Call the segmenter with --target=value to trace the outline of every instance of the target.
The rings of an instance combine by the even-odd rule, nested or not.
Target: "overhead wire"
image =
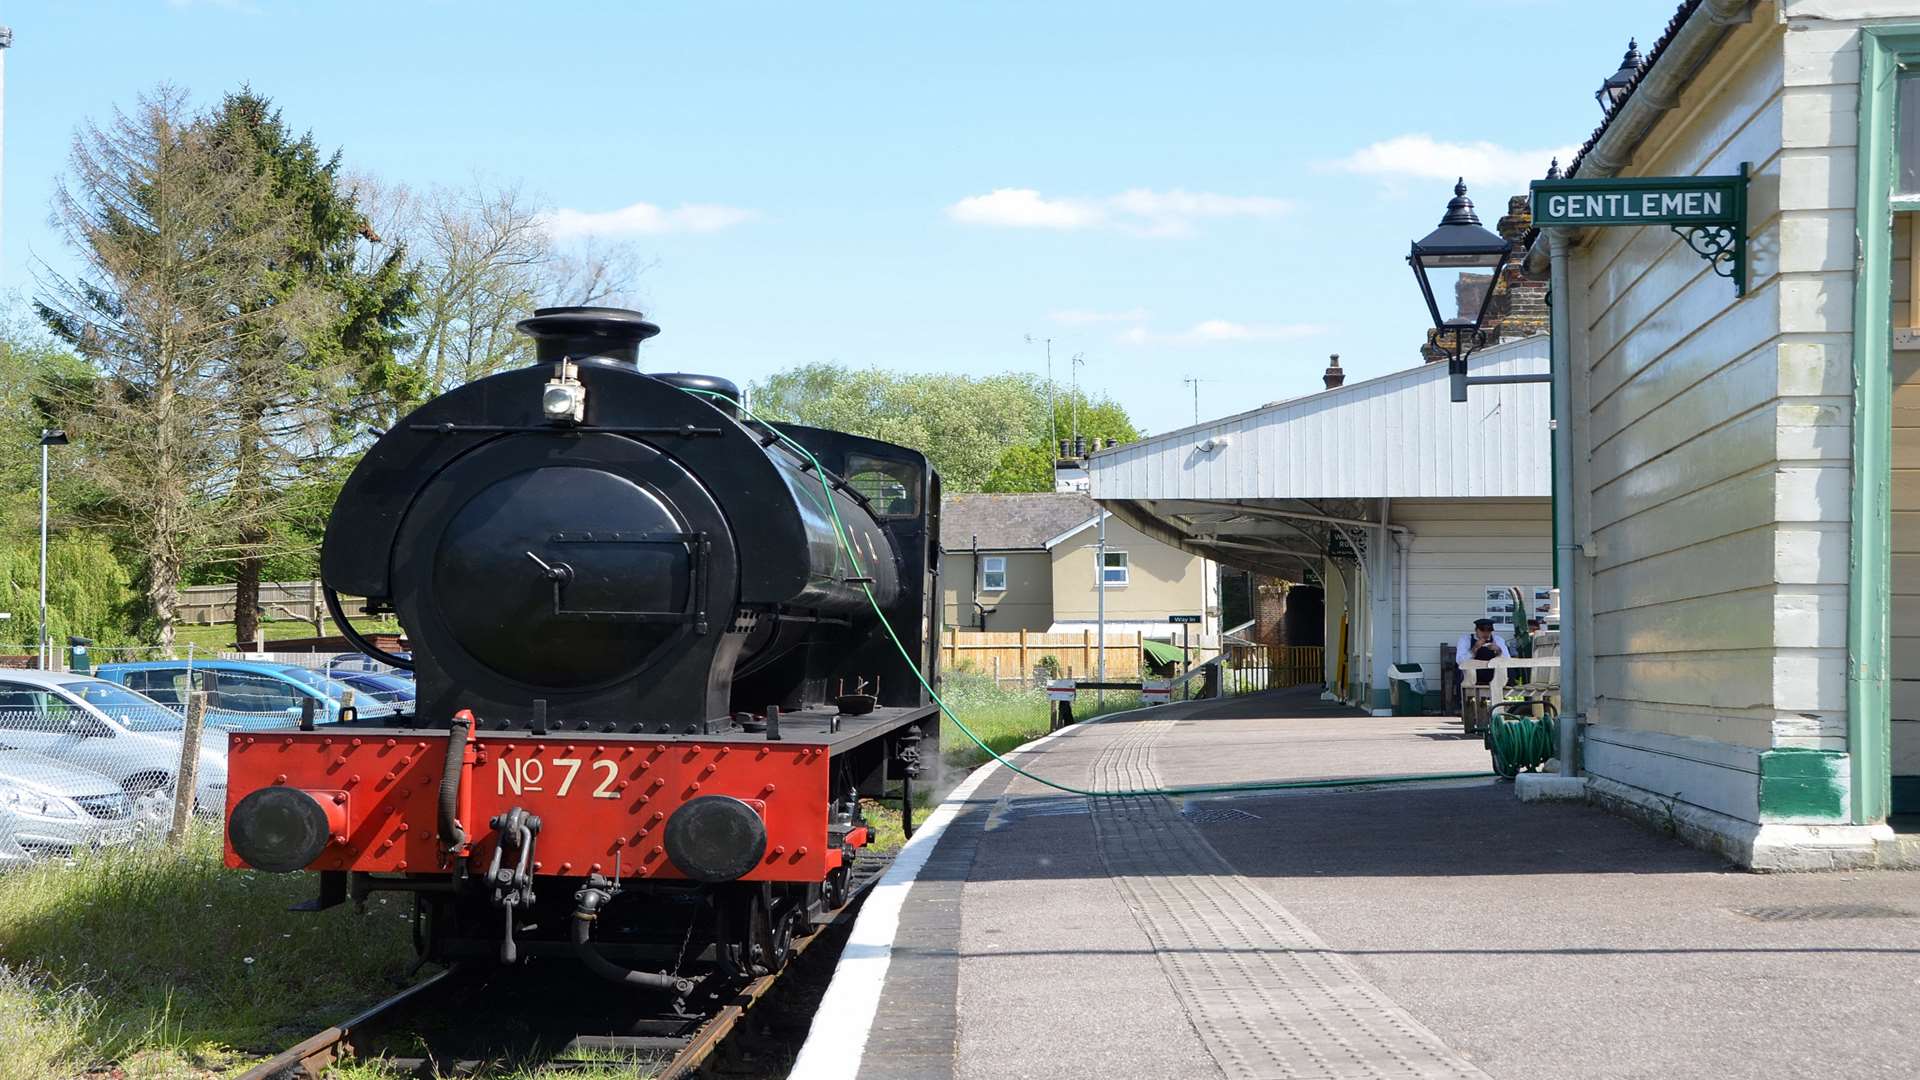
[[[811,451],[773,424],[756,415],[739,399],[717,391],[682,386],[685,393],[723,401],[769,433],[806,462],[823,487],[825,505],[839,545],[853,569],[853,574],[889,639],[942,714],[952,721],[956,728],[995,761],[1020,776],[1064,793],[1091,798],[1109,798],[1206,795],[1278,790],[1313,789],[1484,779],[1491,775],[1488,771],[1360,776],[1298,780],[1265,780],[1163,787],[1102,790],[1083,788],[1035,774],[998,752],[970,728],[939,694],[901,641],[865,579],[857,551],[849,541],[833,496],[830,475]]]

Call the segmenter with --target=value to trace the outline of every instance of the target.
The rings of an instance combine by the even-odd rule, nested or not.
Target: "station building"
[[[1317,581],[1324,586],[1326,681],[1332,695],[1378,712],[1388,709],[1390,665],[1409,660],[1437,673],[1443,652],[1482,615],[1509,621],[1552,586],[1547,386],[1541,383],[1505,385],[1482,393],[1470,411],[1449,402],[1446,364],[1428,364],[1351,384],[1333,366],[1325,391],[1101,451],[1089,459],[1093,495],[1133,531],[1219,562],[1291,581]],[[1469,362],[1475,375],[1539,374],[1548,370],[1548,338],[1533,334],[1483,350]]]
[[[1899,193],[1920,188],[1920,130],[1901,130],[1899,114],[1920,122],[1920,89],[1903,65],[1920,61],[1920,4],[1912,0],[1688,0],[1638,68],[1566,174],[1577,179],[1748,175],[1743,292],[1711,246],[1667,226],[1548,228],[1532,242],[1528,265],[1555,274],[1556,363],[1570,379],[1574,573],[1563,598],[1577,640],[1572,709],[1584,717],[1579,757],[1589,797],[1660,822],[1749,866],[1790,869],[1901,862],[1908,851],[1889,826],[1896,812],[1920,806],[1920,505],[1920,352],[1909,352],[1914,232]]]
[[[1601,94],[1604,120],[1565,171],[1570,180],[1747,176],[1740,268],[1722,238],[1654,224],[1539,228],[1529,239],[1524,267],[1553,281],[1552,372],[1568,394],[1569,473],[1561,487],[1572,513],[1561,593],[1567,710],[1579,720],[1575,783],[1524,787],[1583,797],[1654,822],[1748,867],[1782,869],[1914,864],[1918,844],[1899,828],[1920,812],[1920,272],[1920,0],[1685,0],[1646,55],[1632,54]],[[1507,523],[1538,544],[1546,526],[1517,524],[1551,489],[1537,470],[1471,463],[1512,429],[1480,418],[1530,408],[1511,386],[1473,388],[1468,405],[1449,404],[1436,384],[1431,408],[1371,411],[1357,402],[1309,399],[1096,455],[1093,494],[1138,525],[1218,553],[1261,557],[1218,525],[1248,526],[1261,499],[1370,524],[1374,540],[1349,607],[1371,654],[1348,657],[1378,699],[1379,659],[1400,650],[1387,615],[1391,523],[1403,523],[1420,538],[1443,536],[1424,520],[1448,500],[1473,500],[1473,521]],[[1323,446],[1289,439],[1315,410],[1343,412],[1349,421],[1316,429]],[[1356,386],[1390,398],[1423,391],[1387,389],[1420,371]],[[1491,348],[1477,356],[1474,369],[1521,360]],[[1510,572],[1546,574],[1541,561]]]

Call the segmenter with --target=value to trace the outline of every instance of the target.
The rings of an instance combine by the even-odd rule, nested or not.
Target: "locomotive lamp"
[[[1438,227],[1423,238],[1412,243],[1408,261],[1415,274],[1436,330],[1436,343],[1449,350],[1448,361],[1452,401],[1467,401],[1467,357],[1488,341],[1484,325],[1499,278],[1513,251],[1512,243],[1482,227],[1462,178],[1455,184],[1453,197]],[[1438,294],[1445,296],[1453,315],[1444,315]]]
[[[557,373],[545,386],[542,398],[543,413],[549,421],[580,424],[584,417],[585,388],[578,378],[577,367],[571,359],[563,359],[557,366]]]

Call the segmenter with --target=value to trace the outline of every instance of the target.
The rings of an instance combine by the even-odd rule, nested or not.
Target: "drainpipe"
[[[1368,640],[1370,709],[1377,713],[1384,709],[1390,709],[1391,665],[1394,658],[1393,642],[1394,580],[1392,561],[1396,553],[1389,541],[1390,498],[1380,497],[1377,504],[1378,520],[1369,544],[1370,549],[1375,552],[1381,570],[1379,595],[1370,597],[1370,623]],[[1386,704],[1381,701],[1382,695],[1390,698]]]
[[[1409,562],[1412,533],[1404,532],[1393,533],[1397,544],[1400,611],[1399,656],[1403,662],[1412,660],[1409,645],[1410,600],[1409,595]]]
[[[1569,310],[1571,292],[1569,266],[1570,236],[1565,228],[1547,228],[1550,270],[1551,370],[1553,488],[1553,504],[1555,573],[1560,591],[1560,675],[1563,710],[1559,717],[1558,750],[1561,776],[1576,776],[1575,757],[1578,726],[1582,718],[1578,689],[1579,653],[1574,606],[1576,555],[1580,550],[1574,527],[1572,444],[1572,320]]]
[[[972,580],[970,584],[970,594],[971,606],[977,611],[978,629],[985,632],[985,610],[979,599],[980,586],[982,575],[977,534],[971,534],[971,544]]]

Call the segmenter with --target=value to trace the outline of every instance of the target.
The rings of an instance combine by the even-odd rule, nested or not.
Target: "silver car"
[[[169,818],[182,752],[183,717],[154,701],[115,683],[83,675],[42,671],[0,671],[0,743],[109,776],[134,800],[136,813],[150,822]],[[227,783],[226,744],[219,731],[209,731],[200,748],[195,804],[197,814],[224,815]]]
[[[0,743],[0,869],[22,865],[38,859],[71,857],[77,851],[127,843],[136,837],[139,823],[130,797],[117,783],[104,775]]]

